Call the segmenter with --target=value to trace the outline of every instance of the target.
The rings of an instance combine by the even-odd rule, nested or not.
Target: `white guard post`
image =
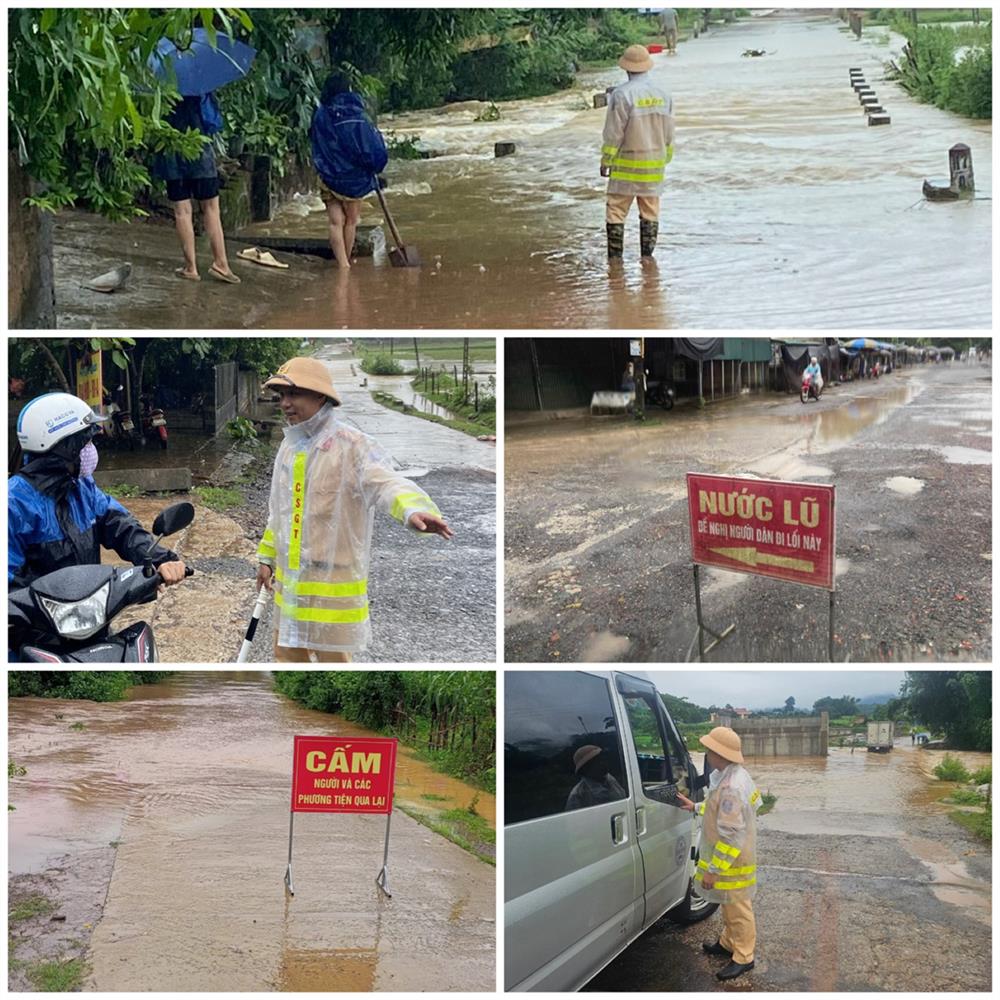
[[[294,896],[294,890],[292,880],[292,842],[294,818],[294,809],[290,813],[289,841],[288,852],[288,860],[284,880],[285,885],[287,890],[290,895]]]

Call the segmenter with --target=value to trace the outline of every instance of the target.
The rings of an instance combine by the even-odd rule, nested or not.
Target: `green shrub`
[[[232,439],[240,441],[255,440],[258,436],[257,430],[252,421],[245,417],[240,416],[229,421],[226,425],[227,432]]]
[[[970,781],[977,785],[988,784],[992,784],[992,772],[991,765],[986,765],[973,772],[970,776]]]
[[[967,788],[957,788],[948,796],[943,801],[954,804],[961,805],[982,805],[985,801],[985,797],[981,795],[973,789]]]
[[[125,695],[129,687],[142,683],[152,683],[167,675],[171,671],[145,671],[139,672],[117,671],[11,671],[8,676],[8,696],[13,697],[30,696],[90,700],[101,702],[121,700]]]
[[[365,355],[361,362],[361,369],[368,374],[381,375],[394,375],[403,374],[404,370],[401,364],[392,356],[383,354]]]
[[[390,160],[420,160],[422,156],[417,144],[419,140],[415,137],[399,136],[389,131],[385,136],[386,144]]]
[[[969,773],[961,762],[961,761],[947,753],[940,763],[935,767],[933,772],[938,779],[949,781],[965,782],[969,780]]]

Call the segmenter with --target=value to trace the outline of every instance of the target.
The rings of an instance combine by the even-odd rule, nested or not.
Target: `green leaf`
[[[127,358],[120,350],[114,349],[111,356],[113,362],[118,368],[123,370],[127,368]]]
[[[40,23],[40,32],[44,34],[48,33],[55,23],[58,17],[59,12],[58,8],[45,8],[42,12]]]

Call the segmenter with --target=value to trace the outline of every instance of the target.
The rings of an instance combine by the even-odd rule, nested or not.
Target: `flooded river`
[[[310,711],[274,693],[267,672],[177,672],[162,683],[135,688],[128,702],[110,704],[31,698],[9,700],[9,753],[29,773],[12,783],[8,868],[15,880],[48,871],[60,886],[59,903],[71,914],[97,899],[87,988],[98,990],[441,990],[493,988],[495,963],[494,870],[397,810],[392,815],[389,863],[394,897],[385,901],[373,884],[382,860],[384,818],[358,815],[299,815],[295,831],[296,897],[286,897],[282,882],[287,849],[292,737],[295,733],[369,735],[366,731],[333,715]],[[495,823],[495,799],[431,769],[403,747],[397,764],[396,803],[426,808],[429,800],[444,808],[469,806]],[[88,877],[60,878],[60,873],[80,868]]]

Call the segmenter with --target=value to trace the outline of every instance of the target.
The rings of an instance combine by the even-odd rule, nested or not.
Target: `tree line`
[[[8,697],[25,697],[29,696],[85,700],[105,702],[122,700],[130,687],[140,684],[152,684],[169,675],[172,671],[29,671],[13,670],[8,672]]]
[[[494,671],[275,671],[275,689],[311,709],[337,714],[371,729],[399,737],[441,769],[494,792],[495,788],[496,686]]]

